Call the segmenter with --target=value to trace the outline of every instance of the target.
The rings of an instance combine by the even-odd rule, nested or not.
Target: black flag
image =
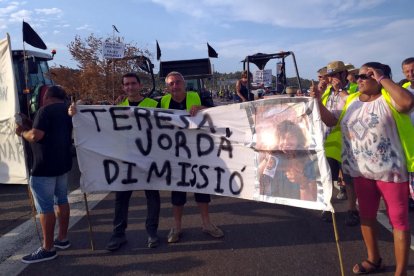
[[[157,60],[160,60],[161,56],[161,50],[157,40],[156,39],[157,54]]]
[[[29,24],[23,21],[23,41],[27,43],[36,48],[42,49],[44,50],[48,48],[40,37],[32,28]]]
[[[207,42],[208,52],[208,56],[212,58],[218,58],[218,54]]]
[[[113,26],[112,24],[113,29],[118,33],[120,33],[114,24]]]

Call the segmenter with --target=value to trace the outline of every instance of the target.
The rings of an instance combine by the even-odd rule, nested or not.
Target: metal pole
[[[91,250],[94,251],[94,247],[93,232],[91,223],[90,218],[88,205],[86,192],[85,194],[84,192],[84,197],[85,207],[87,218],[89,229],[89,234],[91,246]]]
[[[339,242],[339,235],[337,229],[336,221],[335,217],[335,213],[334,212],[330,212],[332,213],[332,217],[334,232],[335,238],[338,254],[340,265],[341,275],[344,276],[344,270],[342,256],[340,247]]]
[[[112,88],[113,92],[112,90],[113,97],[112,101],[114,104],[115,100],[115,85],[114,81],[115,69],[115,60],[116,59],[112,58]],[[115,43],[115,29],[113,26],[113,43]]]

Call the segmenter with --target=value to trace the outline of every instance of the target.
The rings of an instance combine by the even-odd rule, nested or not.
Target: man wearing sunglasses
[[[166,76],[165,81],[169,94],[163,96],[160,103],[162,108],[168,109],[187,110],[191,116],[195,116],[197,112],[207,107],[211,107],[211,103],[199,97],[198,93],[194,92],[186,91],[184,78],[180,72],[173,71]],[[186,192],[172,191],[171,196],[171,202],[173,206],[174,226],[170,231],[168,235],[168,243],[174,243],[178,242],[181,236],[181,225],[184,207],[186,200]],[[198,204],[202,221],[202,231],[215,238],[220,238],[224,236],[224,234],[222,230],[210,222],[209,213],[210,194],[206,194],[194,193],[195,200]]]
[[[352,94],[358,91],[358,87],[356,78],[355,77],[356,73],[357,75],[359,71],[359,68],[355,68],[352,64],[346,64],[346,65],[348,69],[348,73],[347,77],[348,83],[348,88],[347,90],[349,94]]]
[[[335,114],[335,116],[339,117],[345,104],[349,89],[349,81],[347,80],[348,72],[348,67],[341,61],[332,61],[326,67],[326,75],[328,78],[329,85],[325,91],[319,89],[315,86],[312,86],[310,90],[312,95],[322,95],[321,98],[322,104],[331,112]],[[346,193],[343,197],[348,199],[348,209],[346,221],[346,226],[354,226],[359,224],[359,214],[356,208],[356,199],[353,185],[350,176],[342,173],[340,160],[336,160],[334,157],[336,156],[335,152],[339,150],[340,139],[337,144],[325,144],[325,151],[332,175],[332,181],[340,182],[344,185]],[[331,212],[323,211],[321,217],[323,221],[332,222],[332,216]],[[324,140],[331,134],[332,128],[324,126]],[[341,193],[342,191],[338,194],[342,197]]]
[[[325,91],[327,89],[328,85],[328,78],[326,74],[327,74],[327,70],[326,66],[321,68],[317,71],[318,75],[318,87],[319,91]]]

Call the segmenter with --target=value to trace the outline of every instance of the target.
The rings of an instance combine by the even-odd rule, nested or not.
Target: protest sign
[[[118,58],[123,58],[124,56],[125,49],[125,45],[124,43],[112,42],[103,42],[103,54],[104,58],[111,58],[109,59]]]
[[[19,112],[19,107],[18,96],[15,82],[10,45],[9,37],[8,34],[6,39],[0,40],[0,183],[7,184],[28,184],[28,177],[22,141],[15,133],[16,124],[15,123],[15,114]]]
[[[137,190],[147,189],[184,191],[203,193],[276,203],[313,209],[331,209],[330,201],[332,190],[330,173],[324,154],[320,117],[313,98],[276,98],[216,107],[203,110],[194,117],[190,117],[186,111],[117,106],[78,106],[78,112],[73,118],[74,134],[79,166],[81,173],[81,189],[85,192]],[[270,159],[277,160],[277,164],[270,165]]]

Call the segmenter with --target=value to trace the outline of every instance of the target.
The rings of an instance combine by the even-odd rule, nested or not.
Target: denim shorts
[[[59,176],[48,177],[36,176],[31,176],[29,183],[33,196],[35,205],[37,212],[41,214],[46,213],[54,213],[54,205],[63,205],[68,203],[67,191],[68,181],[68,173],[64,174]]]

